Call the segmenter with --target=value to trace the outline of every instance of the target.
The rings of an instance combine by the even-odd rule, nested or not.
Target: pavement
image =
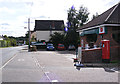
[[[119,68],[118,63],[83,63],[85,67],[118,67],[120,70],[120,66]]]

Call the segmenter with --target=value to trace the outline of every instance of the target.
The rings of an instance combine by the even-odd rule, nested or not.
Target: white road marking
[[[51,73],[47,71],[46,73],[44,69],[46,67],[42,67],[38,61],[35,57],[31,57],[34,59],[36,66],[38,66],[38,68],[41,68],[43,72],[50,82],[58,82],[58,80],[51,80],[51,79],[48,75],[48,73]]]
[[[0,69],[4,68],[6,65],[16,57],[16,54],[6,62]]]
[[[50,82],[58,82],[58,80],[53,80]]]
[[[49,72],[45,72],[45,74],[51,73]]]
[[[26,61],[23,59],[18,59],[18,61]]]

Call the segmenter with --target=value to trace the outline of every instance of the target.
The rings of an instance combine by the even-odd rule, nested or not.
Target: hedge
[[[0,40],[0,47],[5,47],[16,46],[16,42],[15,42],[8,40]]]

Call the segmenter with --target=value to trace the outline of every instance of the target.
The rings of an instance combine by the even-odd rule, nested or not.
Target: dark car
[[[75,46],[73,45],[69,45],[68,50],[75,50]]]
[[[32,46],[36,46],[38,50],[39,49],[46,49],[46,43],[44,42],[36,42],[31,44]]]
[[[58,45],[57,49],[60,50],[65,50],[65,46],[62,44],[58,44]]]
[[[55,50],[55,48],[52,43],[48,43],[47,46],[47,50]]]

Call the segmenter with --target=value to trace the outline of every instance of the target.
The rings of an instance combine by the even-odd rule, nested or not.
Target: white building
[[[63,25],[64,27],[64,21],[62,20],[35,20],[35,26],[34,31],[35,32],[31,33],[31,39],[34,35],[34,39],[35,37],[38,42],[38,40],[41,41],[42,40],[49,41],[50,37],[50,35],[54,33],[55,32],[57,32],[64,33],[63,28],[64,30]]]

